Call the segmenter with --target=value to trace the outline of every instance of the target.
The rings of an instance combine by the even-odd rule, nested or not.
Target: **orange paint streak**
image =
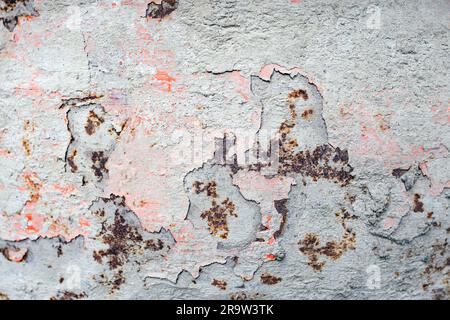
[[[165,91],[170,92],[172,91],[172,82],[176,82],[176,78],[170,76],[168,72],[160,70],[157,70],[157,72],[155,76],[154,75],[154,79],[160,81],[165,87],[166,85]]]
[[[52,187],[59,192],[65,195],[73,193],[75,190],[76,189],[74,185],[60,186],[62,185],[57,184],[53,184],[53,186]]]
[[[90,221],[86,220],[88,219],[80,218],[79,222],[81,226],[86,227],[92,226],[91,225]]]
[[[267,259],[271,261],[272,261],[276,260],[276,256],[275,256],[272,254],[266,254],[265,258],[266,256],[266,260]]]

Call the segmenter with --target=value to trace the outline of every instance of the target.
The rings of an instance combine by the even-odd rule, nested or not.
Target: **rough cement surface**
[[[450,3],[445,0],[397,0],[385,1],[253,0],[146,0],[0,0],[0,229],[0,299],[450,299],[448,242],[450,229],[449,28]]]

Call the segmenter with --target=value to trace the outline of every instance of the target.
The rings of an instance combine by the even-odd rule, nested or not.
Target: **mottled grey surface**
[[[446,0],[339,1],[305,0],[152,0],[57,0],[0,0],[0,227],[0,299],[450,299],[450,257],[448,250],[450,211],[449,17],[450,3]]]

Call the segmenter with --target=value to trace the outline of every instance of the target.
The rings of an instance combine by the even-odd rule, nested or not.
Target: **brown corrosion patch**
[[[30,198],[27,202],[27,204],[32,204],[37,202],[40,198],[40,193],[39,193],[43,185],[39,182],[34,181],[33,179],[33,175],[29,174],[25,174],[24,177],[25,182],[27,186],[30,191]],[[38,178],[34,176],[35,180],[36,179]]]
[[[418,193],[414,194],[413,205],[413,211],[416,212],[423,212],[424,210],[424,205],[422,201],[421,200],[420,201],[421,197]]]
[[[0,249],[0,253],[2,253],[5,258],[9,261],[18,263],[26,261],[26,260],[28,256],[28,249],[25,249],[13,247],[5,247],[7,248]]]
[[[198,194],[205,192],[207,193],[205,194],[209,197],[217,198],[217,185],[215,181],[213,181],[206,183],[207,184],[197,181],[193,183],[193,185],[195,192]]]
[[[293,99],[301,98],[306,101],[309,98],[307,93],[306,90],[301,89],[297,89],[290,92],[288,96],[289,101],[293,101],[291,100]]]
[[[163,241],[159,238],[156,242],[154,239],[144,240],[142,236],[137,228],[126,223],[124,217],[117,211],[116,211],[113,224],[109,224],[106,222],[102,222],[102,230],[100,233],[100,237],[104,243],[110,247],[106,250],[94,251],[93,256],[97,262],[101,263],[105,256],[108,260],[108,264],[111,270],[116,269],[122,266],[127,262],[130,255],[137,252],[141,249],[146,249],[154,251],[158,251],[163,249],[164,245]]]
[[[257,300],[261,299],[262,295],[263,294],[257,293],[249,293],[241,292],[237,292],[230,295],[230,300]]]
[[[327,179],[346,187],[354,177],[351,173],[353,169],[348,163],[348,154],[347,150],[341,150],[339,147],[335,148],[329,145],[325,145],[317,146],[314,151],[307,150],[294,153],[292,149],[292,142],[281,141],[280,150],[280,159],[279,174],[285,175],[288,173],[299,173],[305,176],[310,176],[315,182],[319,179]]]
[[[103,118],[99,116],[93,111],[89,111],[89,112],[86,124],[85,125],[85,130],[88,135],[90,135],[94,134],[97,128],[103,123],[104,123],[104,118]]]
[[[302,112],[301,117],[306,120],[311,120],[314,112],[312,109],[307,109]]]
[[[221,290],[226,290],[227,288],[227,282],[226,282],[222,280],[213,279],[212,283],[211,284],[217,287]]]
[[[228,198],[219,203],[217,191],[217,183],[213,181],[205,183],[204,182],[196,181],[193,185],[194,190],[197,194],[204,193],[209,197],[212,198],[211,203],[211,207],[207,210],[201,213],[201,218],[206,219],[210,233],[223,239],[227,239],[229,232],[228,221],[228,217],[237,217],[237,213],[235,211],[236,208],[234,203]]]
[[[98,179],[100,182],[102,179],[104,174],[108,173],[108,169],[106,167],[106,163],[108,159],[103,151],[93,151],[92,154],[91,158],[92,162],[93,163],[91,167],[93,170],[95,175]]]
[[[275,238],[279,238],[283,232],[287,219],[288,210],[286,206],[288,199],[284,199],[280,200],[275,200],[274,203],[275,208],[280,215],[282,215],[279,230],[275,231],[274,236]]]
[[[28,157],[29,155],[30,157],[31,151],[30,143],[28,139],[24,139],[22,141],[22,145],[25,153]]]
[[[75,148],[70,155],[70,156],[67,157],[67,163],[68,163],[70,167],[72,172],[74,173],[78,171],[78,167],[75,163],[75,158],[77,154],[77,150]]]
[[[9,296],[1,292],[0,293],[0,300],[9,300]]]
[[[261,276],[261,283],[269,285],[273,285],[278,283],[282,281],[282,278],[271,275],[267,273],[263,273]]]
[[[57,249],[57,257],[61,257],[63,254],[62,245],[58,245],[56,249]]]
[[[11,12],[16,9],[17,5],[20,3],[24,5],[28,9],[27,12],[22,12],[19,9],[16,16],[11,15],[9,16],[0,18],[0,21],[3,21],[3,25],[11,32],[12,32],[18,23],[18,18],[21,16],[38,16],[37,12],[31,5],[30,0],[3,0],[3,4],[0,7],[0,13],[6,13]]]
[[[18,3],[25,3],[29,1],[30,0],[3,0],[3,2],[4,4],[0,6],[0,12],[7,12],[11,11],[15,9]]]
[[[118,208],[114,213],[114,217],[112,222],[106,221],[102,222],[101,230],[97,236],[108,248],[92,252],[94,260],[101,264],[105,258],[110,270],[114,271],[114,275],[112,279],[108,280],[103,275],[103,282],[111,285],[113,291],[119,288],[125,281],[122,268],[125,264],[129,262],[132,255],[144,254],[145,250],[156,251],[162,250],[165,246],[164,242],[160,239],[144,239],[139,228],[127,222],[124,216]],[[102,208],[95,213],[102,218],[106,215]],[[111,201],[115,201],[118,197],[111,195]],[[120,204],[124,205],[124,198],[120,198],[121,202]]]
[[[229,230],[227,221],[229,216],[237,217],[237,214],[235,212],[235,204],[228,199],[230,198],[227,198],[219,204],[217,204],[216,200],[212,200],[212,207],[201,214],[201,218],[206,219],[210,232],[210,234],[218,236],[223,239],[228,239]]]
[[[63,292],[59,292],[57,296],[51,297],[50,300],[77,300],[82,299],[87,297],[86,292],[76,293],[69,291],[61,291]]]
[[[436,243],[432,246],[432,250],[430,254],[426,257],[427,264],[422,274],[426,279],[426,282],[422,284],[422,288],[424,291],[428,291],[430,287],[434,286],[436,282],[434,275],[439,275],[443,274],[443,277],[439,277],[441,282],[442,287],[440,286],[432,290],[433,299],[438,300],[446,300],[450,299],[450,291],[449,287],[450,273],[449,269],[450,265],[450,258],[447,251],[448,243],[448,239],[445,239],[445,241],[441,243]]]
[[[170,15],[173,11],[177,9],[178,5],[178,0],[163,0],[158,4],[153,1],[149,3],[147,8],[146,15],[148,17],[161,19],[168,15]]]
[[[314,271],[321,271],[325,265],[325,261],[319,261],[319,256],[325,256],[333,260],[336,260],[342,256],[346,251],[355,249],[356,239],[356,234],[350,230],[346,223],[346,220],[355,219],[355,216],[350,215],[344,208],[340,212],[336,213],[336,217],[339,219],[344,230],[344,234],[341,240],[337,241],[329,241],[324,245],[322,245],[318,235],[311,233],[307,233],[303,239],[298,242],[300,252],[308,256],[309,260],[308,265],[310,265]]]
[[[306,100],[308,98],[307,93],[300,90],[295,90],[288,95],[288,103],[291,115],[291,119],[284,121],[280,126],[279,131],[280,135],[279,148],[279,163],[278,174],[285,175],[288,173],[299,173],[305,176],[309,176],[315,181],[320,178],[330,180],[343,186],[347,185],[355,177],[350,173],[354,170],[348,163],[349,159],[347,150],[341,150],[339,147],[335,148],[328,144],[319,146],[314,150],[308,150],[295,152],[295,148],[299,146],[296,139],[290,138],[289,136],[296,124],[297,115],[295,111],[295,103],[294,99],[301,97]],[[304,110],[305,117],[309,117],[313,114],[313,110]]]

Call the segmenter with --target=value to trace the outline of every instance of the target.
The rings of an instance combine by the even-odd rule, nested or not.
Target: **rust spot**
[[[413,205],[413,211],[416,212],[423,212],[424,210],[424,206],[423,202],[420,201],[421,197],[420,195],[416,193],[414,196]]]
[[[103,123],[104,123],[104,118],[98,116],[93,110],[89,111],[88,118],[85,126],[85,130],[88,135],[90,135],[94,134],[97,128]]]
[[[299,173],[305,176],[310,176],[315,182],[319,179],[327,179],[346,187],[354,177],[351,173],[353,169],[348,163],[348,152],[345,150],[341,150],[339,147],[335,148],[329,145],[324,145],[316,147],[316,149],[312,151],[307,150],[294,153],[291,146],[282,141],[280,145],[280,159],[279,174],[285,175],[290,172]]]
[[[194,190],[197,194],[204,193],[209,197],[212,198],[211,204],[211,208],[201,213],[201,219],[206,219],[209,228],[210,234],[217,236],[223,239],[227,239],[229,234],[228,221],[228,216],[237,217],[237,215],[235,212],[235,204],[228,198],[219,203],[217,199],[218,198],[217,189],[217,183],[213,181],[205,183],[204,182],[196,181],[193,185]]]
[[[447,253],[448,239],[444,239],[446,240],[442,243],[436,243],[430,248],[432,249],[431,253],[427,256],[425,260],[427,264],[422,274],[426,278],[426,282],[422,284],[423,291],[426,291],[432,286],[436,284],[436,278],[434,278],[434,275],[440,275],[444,274],[443,279],[439,280],[444,287],[444,289],[438,287],[432,290],[433,295],[433,299],[439,300],[442,299],[450,299],[450,292],[448,289],[449,272],[445,271],[450,267],[450,258]]]
[[[146,249],[149,249],[153,251],[159,251],[163,249],[164,247],[164,243],[161,239],[153,240],[155,239],[152,239],[145,241]]]
[[[300,89],[296,90],[294,90],[288,94],[288,99],[292,100],[291,99],[301,98],[306,101],[309,98],[307,93],[306,90]]]
[[[30,156],[31,152],[30,143],[28,139],[24,139],[22,140],[22,144],[25,154],[28,156]]]
[[[379,126],[382,131],[386,131],[390,129],[390,126],[388,124],[384,123],[380,124]]]
[[[227,286],[227,282],[226,282],[222,280],[213,279],[212,283],[211,284],[217,287],[221,290],[226,290]]]
[[[312,109],[308,109],[303,111],[301,117],[306,120],[311,120],[312,116],[314,112]]]
[[[282,281],[282,278],[271,275],[267,273],[263,273],[261,276],[261,283],[269,285],[273,285],[278,283]]]
[[[62,246],[60,245],[58,245],[57,248],[57,257],[61,257],[63,254]]]
[[[112,279],[106,281],[104,276],[102,281],[112,287],[112,291],[116,290],[125,282],[122,267],[131,260],[129,256],[143,254],[145,250],[158,251],[162,250],[165,246],[164,242],[160,239],[152,239],[144,240],[140,230],[137,226],[129,224],[119,209],[115,209],[113,221],[110,223],[107,221],[103,221],[101,230],[97,236],[103,243],[107,245],[107,248],[103,250],[93,251],[93,257],[95,261],[101,264],[105,258],[110,270],[115,271]],[[95,213],[100,216],[105,215],[104,210],[100,210]],[[111,200],[115,201],[118,197],[111,195]],[[120,198],[121,203],[124,203],[124,198]]]
[[[356,201],[356,197],[357,196],[353,195],[346,193],[345,197],[345,201],[346,200],[351,204],[352,204]]]
[[[217,198],[217,191],[216,189],[217,185],[215,181],[213,181],[206,183],[195,181],[193,185],[194,188],[196,193],[199,194],[203,192],[206,192],[206,195],[209,197]]]
[[[15,247],[5,247],[7,248],[0,249],[0,251],[7,260],[11,262],[17,262],[15,263],[25,262],[28,256],[28,249],[24,249]]]
[[[212,207],[201,214],[201,218],[206,219],[210,232],[210,234],[218,236],[223,239],[227,239],[229,234],[228,221],[228,216],[238,217],[235,211],[235,204],[228,199],[230,198],[227,198],[219,204],[217,204],[216,200],[212,200]]]
[[[309,260],[308,265],[310,265],[314,271],[321,271],[325,265],[325,261],[319,261],[319,256],[323,255],[333,260],[336,260],[342,256],[346,251],[355,249],[356,239],[356,234],[349,229],[346,223],[347,220],[351,219],[355,219],[355,216],[350,215],[344,208],[340,212],[336,213],[336,217],[341,220],[341,224],[344,230],[344,234],[341,240],[337,241],[328,241],[325,245],[321,245],[319,236],[313,233],[307,233],[304,238],[298,242],[300,252],[308,256]]]
[[[274,236],[275,238],[279,238],[283,232],[284,228],[287,218],[288,210],[286,206],[288,199],[283,199],[281,200],[275,200],[274,203],[275,208],[280,215],[282,216],[280,226],[278,230],[276,232],[275,230]]]
[[[95,211],[94,214],[100,217],[104,217],[105,215],[105,210],[103,209],[102,209]]]
[[[295,152],[294,148],[298,146],[296,139],[292,139],[288,137],[296,123],[295,103],[291,100],[301,96],[305,100],[308,98],[300,91],[297,90],[290,93],[288,97],[290,112],[291,110],[291,119],[285,121],[280,125],[279,132],[281,137],[279,143],[279,163],[278,174],[285,175],[288,173],[299,173],[306,176],[312,177],[315,182],[320,178],[327,179],[339,183],[343,186],[347,185],[355,177],[350,173],[354,170],[348,163],[349,159],[347,150],[341,150],[339,147],[335,148],[330,145],[317,146],[315,150],[308,150]],[[309,117],[310,111],[306,111]]]
[[[102,180],[104,174],[108,173],[108,169],[106,167],[106,163],[108,160],[103,151],[93,151],[92,154],[91,158],[93,165],[90,167],[93,169],[94,173],[98,179],[98,182]]]
[[[20,2],[25,8],[25,12],[18,10],[17,16],[7,16],[0,18],[0,21],[3,21],[3,25],[11,32],[12,32],[18,23],[18,18],[21,16],[38,16],[37,11],[32,7],[33,3],[28,0],[3,0],[3,4],[0,7],[0,12],[5,13],[12,12],[17,6]]]
[[[3,0],[3,2],[4,4],[0,6],[0,12],[7,12],[11,11],[15,9],[18,3],[25,3],[29,1],[30,0]]]
[[[261,299],[262,295],[259,293],[248,294],[244,292],[238,292],[230,295],[230,300],[254,300]]]
[[[87,297],[86,292],[76,293],[69,291],[61,291],[63,292],[59,292],[57,296],[51,297],[50,300],[77,300],[82,299]]]
[[[1,292],[0,293],[0,300],[9,300],[9,296]]]
[[[30,174],[25,174],[24,177],[25,182],[27,186],[30,191],[30,198],[27,202],[27,204],[32,204],[38,202],[40,198],[40,194],[39,193],[42,187],[42,183],[33,181],[33,176],[36,180],[38,178],[34,175]]]
[[[147,17],[161,19],[168,15],[170,15],[173,11],[177,9],[178,5],[178,0],[162,0],[160,4],[158,4],[154,2],[153,1],[149,3],[147,8],[146,15]]]
[[[78,171],[78,167],[75,163],[75,158],[77,154],[77,150],[75,149],[74,149],[71,154],[71,155],[67,157],[67,161],[71,169],[71,173],[72,172],[74,173]]]

